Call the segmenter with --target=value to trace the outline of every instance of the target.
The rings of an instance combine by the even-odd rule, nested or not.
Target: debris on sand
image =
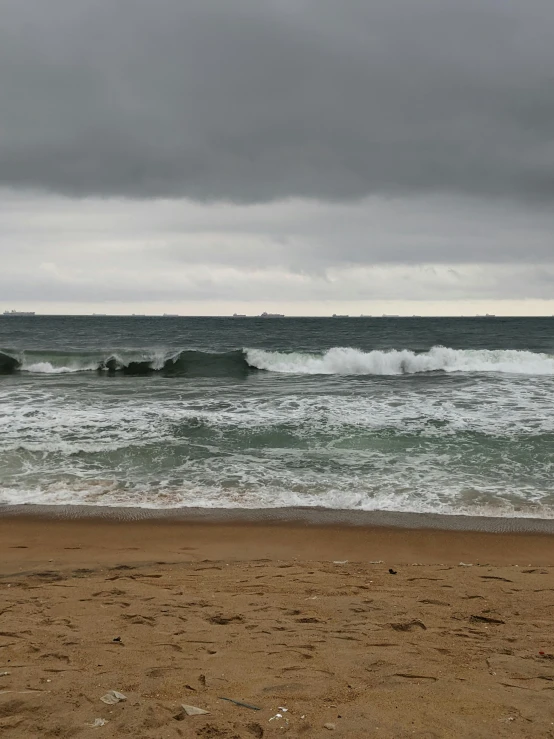
[[[253,705],[229,698],[220,696],[219,698],[220,700],[224,700],[232,703],[238,706],[248,708],[252,710],[257,710],[255,711],[261,710],[261,708]]]
[[[100,698],[101,701],[108,705],[114,705],[122,701],[127,700],[127,697],[123,694],[115,690],[111,690]]]
[[[87,724],[85,725],[93,728],[97,728],[103,726],[108,722],[106,719],[100,718],[96,718],[93,723]]]
[[[198,707],[187,704],[182,704],[182,708],[185,713],[189,716],[200,715],[205,715],[209,714],[209,711],[203,709]]]

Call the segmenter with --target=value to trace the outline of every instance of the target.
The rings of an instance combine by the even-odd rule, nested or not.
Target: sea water
[[[399,318],[213,318],[0,316],[0,505],[19,504],[130,506],[150,508],[258,508],[308,506],[343,509],[554,518],[554,318],[403,319]]]

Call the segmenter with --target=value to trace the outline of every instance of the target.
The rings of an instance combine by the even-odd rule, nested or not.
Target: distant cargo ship
[[[263,312],[260,316],[260,317],[267,318],[278,318],[285,317],[285,315],[284,314]]]
[[[349,315],[347,314],[333,314],[332,317],[335,318],[349,318]]]
[[[239,317],[243,318],[241,317],[247,317],[246,314],[242,314],[234,313],[232,317],[236,317],[235,318]]]
[[[5,316],[15,316],[20,317],[25,316],[27,317],[36,315],[35,312],[29,311],[19,311],[13,310],[9,311],[5,310],[3,314]]]

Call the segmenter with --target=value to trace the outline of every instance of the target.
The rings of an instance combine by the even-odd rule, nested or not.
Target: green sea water
[[[554,319],[382,319],[47,317],[0,317],[0,504],[75,504],[164,508],[196,507],[255,508],[314,506],[337,509],[379,510],[554,518]]]

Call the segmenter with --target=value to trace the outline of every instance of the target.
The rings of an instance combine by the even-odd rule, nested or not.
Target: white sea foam
[[[554,357],[544,354],[514,350],[458,350],[438,346],[419,354],[408,350],[372,351],[366,352],[346,347],[335,347],[320,355],[295,352],[291,353],[277,352],[255,349],[246,350],[247,361],[253,367],[274,372],[290,374],[361,375],[395,375],[423,373],[437,371],[449,372],[498,373],[533,375],[554,375]]]
[[[90,365],[64,366],[66,365],[57,366],[47,361],[44,361],[27,364],[23,364],[21,369],[26,372],[37,374],[62,374],[82,372],[95,369],[94,365]]]
[[[473,349],[459,350],[440,346],[436,346],[425,352],[417,353],[407,349],[377,350],[366,352],[350,347],[334,347],[323,353],[281,352],[250,348],[243,351],[249,367],[284,374],[311,375],[397,375],[435,372],[458,373],[489,373],[554,376],[554,356],[529,351]],[[167,363],[170,369],[179,368],[174,363],[182,356],[190,354],[196,357],[195,373],[201,375],[204,360],[206,372],[210,373],[219,361],[223,375],[226,367],[231,371],[238,368],[229,361],[229,354],[213,354],[201,352],[181,352],[162,349],[154,349],[142,351],[124,350],[93,355],[58,356],[22,353],[14,357],[20,364],[21,371],[34,374],[59,374],[85,372],[104,367],[108,361],[116,368],[128,367],[132,363],[147,363],[152,371],[163,370]],[[182,370],[186,372],[187,358]]]
[[[132,384],[92,380],[34,379],[0,384],[0,503],[79,504],[154,508],[201,507],[266,508],[288,506],[319,506],[338,509],[468,513],[479,515],[554,517],[554,495],[551,485],[554,456],[550,439],[554,431],[554,376],[497,373],[407,381],[375,378],[369,382],[341,377],[278,377],[256,372],[251,382],[218,385],[149,380]],[[511,353],[521,360],[524,352],[501,352],[504,362]],[[263,352],[270,360],[283,355]]]
[[[0,485],[0,505],[38,504],[43,505],[75,505],[140,508],[159,510],[186,508],[227,509],[265,509],[289,507],[315,507],[333,510],[381,511],[505,517],[554,519],[554,508],[551,497],[531,491],[502,489],[483,491],[464,501],[464,490],[448,484],[447,476],[435,482],[443,484],[439,487],[423,487],[417,490],[393,485],[359,485],[322,488],[320,479],[314,486],[300,488],[299,484],[286,479],[278,487],[268,479],[260,479],[258,485],[238,485],[231,488],[220,482],[217,468],[211,475],[211,480],[201,482],[184,479],[178,484],[163,484],[155,485],[139,484],[122,486],[111,480],[79,480],[40,484],[30,487]]]
[[[121,368],[133,362],[141,363],[146,361],[153,370],[159,370],[163,368],[166,361],[175,357],[177,353],[168,350],[155,348],[150,350],[142,351],[124,350],[112,352],[106,352],[60,355],[37,352],[30,353],[24,352],[16,352],[11,355],[19,362],[21,372],[33,374],[68,374],[93,371],[103,367],[107,361],[112,361],[117,368]]]

